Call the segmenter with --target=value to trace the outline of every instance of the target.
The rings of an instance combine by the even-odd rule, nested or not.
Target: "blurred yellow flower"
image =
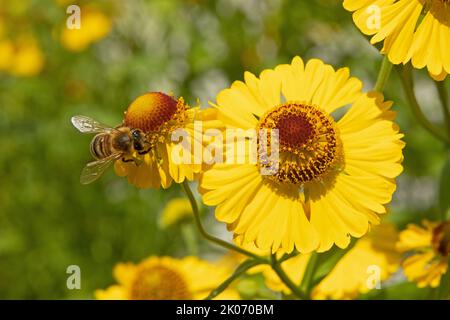
[[[354,247],[345,254],[330,273],[317,285],[313,289],[311,294],[313,299],[353,299],[362,293],[368,292],[375,284],[370,281],[370,276],[373,268],[380,272],[379,277],[380,281],[386,280],[391,274],[397,270],[400,262],[400,256],[395,249],[395,243],[397,239],[397,233],[394,226],[387,224],[383,224],[378,226],[366,236],[356,242]],[[282,263],[282,267],[287,274],[294,282],[300,284],[310,257],[309,253],[308,255],[299,255]],[[289,295],[290,290],[283,284],[273,270],[269,267],[264,267],[263,272],[267,286],[275,291],[281,291]]]
[[[364,34],[373,36],[370,43],[374,44],[384,40],[384,45],[381,52],[386,54],[391,62],[395,64],[406,63],[410,60],[415,68],[427,67],[430,74],[435,80],[443,80],[450,71],[450,2],[446,0],[344,0],[343,4],[345,9],[354,12],[353,19],[356,25]]]
[[[379,214],[386,213],[385,204],[389,203],[396,186],[394,179],[402,172],[402,150],[404,146],[398,126],[394,123],[395,113],[389,109],[393,103],[385,101],[383,95],[373,92],[363,94],[361,81],[350,76],[348,68],[337,70],[317,59],[312,59],[305,64],[300,57],[295,57],[290,64],[279,65],[273,70],[264,70],[259,78],[248,72],[244,73],[245,82],[237,81],[229,88],[220,92],[217,97],[218,118],[229,128],[261,131],[279,129],[279,158],[271,162],[261,161],[261,152],[256,163],[231,163],[215,164],[202,175],[200,187],[204,203],[216,207],[216,218],[228,224],[228,229],[241,236],[242,244],[255,243],[258,248],[275,252],[292,252],[295,248],[302,253],[314,251],[327,251],[335,244],[341,248],[347,247],[351,237],[361,237],[368,231],[370,224],[379,224]],[[262,172],[274,163],[279,166],[274,174]],[[345,114],[339,118],[333,118],[338,109]],[[245,157],[250,157],[249,148],[245,148]],[[341,108],[351,105],[348,111]]]
[[[185,299],[192,300],[203,299],[232,273],[232,269],[208,262],[192,256],[179,259],[168,257],[157,257],[153,256],[136,265],[131,263],[121,263],[117,265],[114,270],[114,276],[119,283],[104,290],[96,290],[95,295],[96,299],[119,300],[180,300]],[[234,289],[228,288],[215,298],[236,300],[240,298],[238,293]]]
[[[208,123],[214,125],[215,112],[208,110],[200,111],[199,107],[191,108],[184,103],[183,97],[177,100],[170,96],[159,92],[150,92],[139,97],[133,101],[126,112],[124,124],[132,128],[138,128],[145,132],[154,146],[151,151],[143,155],[136,155],[136,158],[142,160],[141,164],[137,165],[133,162],[125,162],[121,160],[115,161],[115,169],[118,176],[127,176],[130,183],[140,188],[158,188],[161,184],[162,188],[168,188],[173,181],[180,183],[186,179],[194,180],[202,168],[202,154],[195,154],[194,149],[202,150],[202,141],[196,140],[194,120],[202,120],[204,130],[208,127]],[[172,141],[172,133],[180,129],[189,137],[193,138],[187,151],[178,141]],[[184,161],[186,156],[190,161]]]
[[[44,58],[41,50],[35,41],[31,39],[27,40],[20,40],[17,45],[15,55],[14,61],[10,69],[11,75],[22,76],[32,76],[38,74],[43,68],[44,62]]]
[[[82,7],[80,21],[81,22],[80,29],[69,29],[65,24],[60,34],[62,45],[68,50],[78,52],[85,50],[90,45],[100,40],[108,35],[112,27],[111,19],[103,12],[93,7]]]
[[[22,36],[14,40],[4,39],[0,39],[0,71],[4,71],[15,76],[33,76],[39,74],[42,70],[44,66],[44,56],[36,40],[31,36]]]
[[[163,211],[160,219],[160,223],[163,228],[166,228],[176,224],[181,221],[187,218],[192,217],[192,210],[190,202],[187,198],[176,198],[170,200],[165,207]]]
[[[426,220],[422,222],[423,227],[413,224],[409,224],[406,229],[400,233],[400,238],[397,246],[400,251],[405,252],[409,252],[412,254],[403,261],[402,266],[405,274],[409,281],[417,282],[418,287],[424,287],[428,286],[435,287],[439,286],[442,275],[446,273],[448,268],[448,259],[450,252],[450,221],[438,223],[439,222],[430,222]]]
[[[0,70],[5,71],[9,70],[10,66],[13,64],[14,56],[14,45],[11,40],[2,39],[4,40],[0,40]]]

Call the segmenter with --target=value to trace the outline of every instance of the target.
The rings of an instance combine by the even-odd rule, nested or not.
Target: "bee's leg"
[[[144,155],[150,152],[151,148],[146,149],[148,150],[142,150],[137,153],[140,155]]]
[[[137,158],[135,157],[131,157],[133,158],[129,161],[133,161],[136,166],[140,166],[143,162],[142,159]]]

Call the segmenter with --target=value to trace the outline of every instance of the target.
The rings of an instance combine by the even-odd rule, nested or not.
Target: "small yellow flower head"
[[[176,224],[183,220],[192,216],[192,209],[189,200],[186,198],[176,198],[169,201],[163,211],[161,217],[160,223],[163,228],[167,228]]]
[[[116,173],[120,176],[127,176],[130,183],[140,188],[159,187],[168,188],[172,182],[181,183],[185,179],[194,180],[202,168],[201,159],[196,161],[193,154],[193,150],[202,148],[201,141],[193,141],[197,146],[188,150],[172,140],[172,133],[177,130],[183,131],[189,137],[195,137],[194,133],[195,129],[194,120],[208,118],[208,112],[200,111],[198,107],[194,108],[188,107],[182,98],[176,99],[166,94],[159,92],[150,92],[140,96],[132,102],[125,113],[124,125],[134,129],[141,129],[145,134],[152,147],[148,153],[135,155],[137,162],[126,162],[119,160],[115,162]],[[180,149],[190,157],[190,161],[174,161],[174,154],[181,154]]]
[[[11,74],[19,76],[33,76],[41,72],[43,68],[44,62],[44,58],[41,50],[35,41],[29,40],[18,44],[16,54],[15,53],[14,66],[10,70]]]
[[[5,40],[0,40],[0,69],[14,76],[24,77],[29,76],[34,76],[40,73],[44,66],[44,56],[36,40],[31,36],[24,36],[14,40],[3,39]]]
[[[81,10],[81,25],[79,29],[69,29],[64,25],[60,35],[62,44],[68,51],[79,52],[84,50],[89,46],[107,36],[111,30],[112,26],[111,19],[103,12],[93,7],[83,7]]]
[[[422,222],[423,227],[412,224],[409,224],[405,230],[400,233],[400,239],[396,247],[403,252],[409,252],[413,253],[402,262],[404,272],[409,281],[417,282],[418,287],[424,287],[428,286],[435,287],[439,286],[442,275],[446,273],[448,268],[447,260],[450,253],[450,221],[438,223],[430,222],[426,220]]]
[[[94,296],[98,299],[125,300],[158,300],[203,299],[216,287],[223,281],[224,281],[232,270],[226,267],[222,267],[194,257],[186,257],[181,259],[177,259],[169,257],[151,257],[136,265],[131,263],[122,263],[117,265],[114,270],[114,275],[119,284],[112,286],[105,290],[97,290]],[[238,294],[234,289],[228,288],[216,298],[219,299],[240,299]]]
[[[372,36],[371,40],[372,44],[385,41],[381,52],[387,55],[390,61],[395,64],[411,62],[414,67],[420,69],[426,66],[431,76],[436,80],[443,80],[450,71],[450,44],[450,2],[446,0],[391,0],[387,1],[375,0],[344,0],[343,5],[346,10],[354,12],[353,19],[356,25],[364,34]]]

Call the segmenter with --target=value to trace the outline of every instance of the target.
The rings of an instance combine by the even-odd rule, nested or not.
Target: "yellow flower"
[[[356,25],[364,34],[373,36],[370,43],[374,44],[384,40],[384,45],[381,52],[386,54],[391,62],[395,64],[406,63],[411,60],[413,66],[420,69],[426,66],[431,76],[437,80],[443,80],[450,71],[450,2],[446,0],[344,0],[343,4],[345,9],[354,12],[353,19]]]
[[[371,274],[380,271],[379,278],[380,281],[386,280],[391,274],[397,270],[401,258],[395,249],[395,242],[397,239],[397,233],[394,226],[383,223],[362,239],[358,240],[354,247],[347,252],[336,265],[332,271],[312,290],[312,299],[355,299],[359,294],[367,292],[375,285],[370,278]],[[282,267],[289,277],[296,283],[300,284],[310,257],[309,253],[308,255],[299,255],[282,263]],[[289,295],[290,290],[283,284],[275,273],[267,266],[263,271],[267,287],[275,291],[281,291]]]
[[[228,89],[223,90],[217,97],[218,118],[229,128],[254,129],[279,129],[279,161],[273,161],[279,168],[274,174],[263,175],[262,171],[268,167],[260,152],[257,163],[230,163],[216,164],[202,175],[200,190],[205,204],[216,207],[216,219],[227,223],[230,230],[241,237],[242,243],[255,242],[257,247],[264,250],[291,252],[296,248],[301,254],[317,250],[322,252],[331,248],[333,244],[345,249],[350,241],[350,236],[361,237],[369,230],[369,224],[379,224],[379,214],[386,213],[385,204],[389,203],[396,186],[394,178],[401,173],[402,149],[404,145],[398,126],[394,123],[395,113],[389,110],[392,103],[383,101],[383,95],[373,92],[361,93],[362,84],[358,79],[351,77],[347,68],[336,70],[317,59],[312,59],[305,65],[301,58],[295,57],[290,65],[281,65],[272,70],[263,70],[259,79],[250,73],[245,72],[245,82],[237,81]]]
[[[34,76],[41,72],[44,66],[44,57],[40,48],[36,40],[30,36],[22,36],[14,41],[6,39],[0,40],[0,69],[14,76]]]
[[[155,92],[150,92],[139,97],[131,103],[125,115],[124,124],[129,127],[144,130],[153,146],[150,152],[143,155],[134,155],[141,162],[138,166],[133,162],[125,162],[121,160],[115,161],[115,169],[118,176],[127,176],[130,183],[140,188],[158,188],[161,184],[162,188],[168,188],[172,182],[181,183],[186,179],[193,180],[202,168],[201,153],[195,156],[194,151],[202,148],[201,140],[196,140],[194,120],[206,120],[215,115],[209,111],[201,111],[197,108],[189,108],[181,97],[177,100],[163,93]],[[172,133],[180,128],[188,137],[192,137],[192,145],[184,147],[179,141],[172,141]]]
[[[398,249],[403,252],[411,252],[412,254],[404,260],[402,264],[404,272],[409,281],[417,282],[418,287],[424,287],[428,286],[435,287],[439,285],[442,275],[446,273],[448,268],[448,258],[450,251],[450,221],[438,223],[426,221],[422,222],[423,227],[412,224],[408,224],[407,229],[400,233],[400,239],[397,245]]]
[[[15,55],[14,61],[10,69],[10,74],[18,76],[32,76],[40,73],[43,68],[44,62],[44,58],[42,52],[36,42],[32,39],[25,40],[20,40],[17,45]]]
[[[120,300],[160,300],[203,299],[214,289],[231,274],[232,270],[194,257],[186,257],[181,259],[177,259],[169,257],[155,257],[153,256],[143,261],[137,265],[130,263],[121,263],[117,265],[114,270],[114,275],[119,284],[111,286],[105,290],[97,290],[94,295],[97,299]],[[228,288],[215,299],[239,299],[239,295],[234,289]]]
[[[9,40],[3,39],[4,40],[0,40],[0,70],[4,71],[9,70],[9,69],[13,63],[14,59],[14,46],[13,42]]]
[[[160,222],[162,227],[166,228],[176,224],[182,220],[188,218],[192,216],[192,210],[190,202],[187,198],[176,198],[169,201],[165,207],[162,213]]]
[[[80,28],[69,29],[65,24],[60,34],[62,45],[68,50],[78,52],[85,50],[90,45],[100,40],[110,33],[112,25],[110,18],[102,12],[93,7],[81,7]]]

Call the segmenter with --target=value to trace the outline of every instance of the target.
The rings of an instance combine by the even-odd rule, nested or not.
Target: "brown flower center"
[[[165,266],[159,265],[161,266],[144,267],[139,270],[132,284],[130,298],[133,300],[179,300],[192,299],[192,295],[188,289],[188,285],[182,274]]]
[[[279,153],[278,168],[275,173],[266,177],[278,182],[299,185],[311,181],[320,179],[336,165],[340,156],[340,145],[334,120],[326,113],[317,107],[301,103],[289,102],[276,107],[261,118],[257,127],[258,133],[262,129],[268,130],[267,150],[271,149],[274,143],[278,143]],[[259,152],[258,157],[258,163],[260,167],[268,167],[274,164],[264,161],[267,154]],[[274,142],[270,138],[270,132],[270,131],[277,128],[279,140]],[[263,140],[258,139],[258,150],[264,150]]]
[[[433,231],[433,241],[432,239],[433,246],[436,251],[443,256],[448,256],[450,253],[450,221],[446,221],[438,225]]]
[[[282,115],[278,120],[277,127],[279,130],[279,138],[281,143],[287,147],[291,149],[301,148],[303,146],[310,140],[313,134],[313,126],[305,116],[301,114],[297,115],[288,114],[286,115]]]
[[[126,111],[124,123],[127,127],[140,129],[146,133],[154,133],[163,134],[180,126],[180,123],[183,123],[186,117],[186,106],[184,103],[183,99],[176,100],[170,96],[160,92],[150,92],[136,98],[130,105]]]

